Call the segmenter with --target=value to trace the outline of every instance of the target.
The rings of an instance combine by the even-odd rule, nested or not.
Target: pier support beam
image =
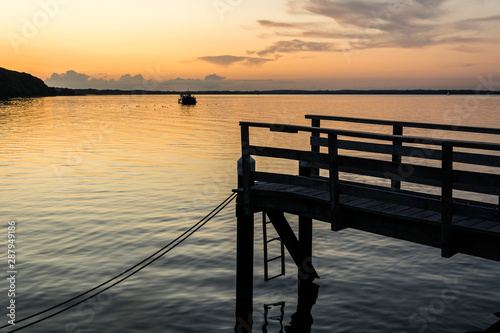
[[[255,171],[255,160],[250,156],[248,147],[249,143],[248,132],[248,127],[246,131],[242,131],[242,139],[244,155],[238,162],[238,188],[244,191],[238,193],[236,209],[237,222],[236,275],[236,316],[235,333],[251,333],[253,324],[253,270],[254,248],[254,214],[251,209],[250,200],[250,188],[252,184],[250,173]]]
[[[283,212],[275,210],[268,210],[266,212],[278,234],[281,238],[291,256],[299,270],[299,278],[310,282],[319,277],[311,262],[311,257],[306,255],[300,243],[285,217],[284,216]]]
[[[236,320],[235,333],[252,332],[253,318],[252,319],[253,307],[253,270],[254,248],[254,214],[248,215],[244,214],[244,209],[243,204],[237,204],[237,245],[236,254],[237,258],[236,267]]]
[[[299,216],[299,242],[302,249],[306,258],[306,262],[303,264],[309,267],[313,267],[312,264],[312,246],[313,228],[312,219],[301,216]],[[314,170],[309,167],[308,163],[300,162],[299,165],[299,175],[305,177],[310,177],[314,174],[315,175],[319,175],[319,170]],[[298,277],[299,287],[303,280],[301,277],[300,268],[298,273]],[[311,146],[312,151],[318,152],[320,151],[319,146]],[[319,127],[319,121],[313,120],[313,125]],[[312,134],[315,135],[319,136],[318,132]]]
[[[306,258],[304,263],[308,268],[312,267],[312,246],[313,228],[312,219],[299,216],[299,242],[304,254]],[[300,268],[298,275],[299,281],[299,286],[302,279],[300,272]]]

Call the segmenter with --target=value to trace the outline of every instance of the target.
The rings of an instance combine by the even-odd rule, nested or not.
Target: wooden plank
[[[427,220],[429,217],[437,215],[439,216],[439,220],[441,214],[436,212],[437,211],[427,210],[423,210],[422,212],[414,214],[414,216],[413,217],[417,219]]]
[[[499,225],[499,223],[495,221],[484,221],[482,222],[477,224],[472,227],[478,229],[486,230],[490,229],[498,225]]]
[[[315,115],[306,115],[305,118],[315,120],[322,120],[337,121],[357,123],[392,126],[396,124],[406,127],[429,129],[444,130],[466,132],[480,133],[491,134],[500,134],[500,129],[496,128],[492,128],[469,126],[463,126],[447,125],[430,123],[395,121],[373,119],[361,118],[343,117],[337,116]]]
[[[488,220],[500,220],[500,210],[490,207],[490,205],[485,205],[484,203],[476,202],[472,202],[468,203],[453,203],[454,214],[472,217],[481,218]]]
[[[455,170],[453,178],[453,185],[454,189],[486,194],[496,195],[500,195],[500,174],[494,174],[479,172],[465,171],[459,170]]]
[[[425,218],[425,220],[430,221],[436,222],[440,222],[442,221],[442,217],[441,213],[436,213],[433,215],[429,216]]]
[[[454,161],[459,163],[463,163],[477,165],[496,167],[500,167],[500,156],[493,155],[481,154],[465,152],[454,152]]]
[[[423,137],[413,136],[398,136],[382,134],[370,132],[362,132],[349,130],[331,129],[320,128],[296,125],[274,124],[270,123],[248,122],[242,121],[239,126],[246,126],[258,128],[265,128],[269,129],[273,128],[274,131],[287,133],[294,132],[302,132],[332,134],[339,136],[348,136],[367,139],[392,141],[396,140],[408,143],[434,145],[441,145],[445,143],[449,143],[456,147],[470,148],[474,149],[491,150],[500,151],[500,144],[494,143],[443,139]]]
[[[341,181],[340,189],[341,193],[368,198],[380,201],[383,201],[412,206],[424,209],[429,209],[437,211],[441,208],[439,196],[425,194],[404,190],[400,190],[394,191],[387,187],[343,181]]]
[[[330,200],[330,194],[327,192],[322,191],[318,191],[318,192],[311,194],[310,195],[310,196],[315,198],[316,199],[327,202],[331,201]]]
[[[410,208],[407,210],[398,212],[397,215],[412,218],[417,214],[422,212],[426,210],[424,210],[419,208]]]
[[[462,216],[460,216],[454,215],[452,219],[452,222],[454,225],[459,223],[464,220],[468,219],[468,217]]]
[[[338,149],[358,151],[385,154],[392,154],[393,148],[392,150],[392,145],[386,144],[374,143],[357,141],[345,140],[338,140]],[[326,147],[328,146],[328,139],[321,137],[314,137],[312,135],[310,141],[312,145]]]
[[[411,207],[401,205],[397,205],[396,207],[389,208],[384,210],[384,213],[389,214],[397,215],[400,212],[402,212],[407,210],[411,208]]]
[[[325,192],[327,191],[311,188],[303,188],[299,193],[300,195],[307,196],[313,196],[317,195],[318,191]]]
[[[326,190],[330,189],[329,188],[329,181],[327,180],[320,179],[309,177],[291,175],[274,173],[264,172],[253,172],[253,179],[256,181],[260,181],[277,183],[314,188],[318,188]]]
[[[392,203],[385,203],[381,205],[376,207],[372,207],[371,211],[384,212],[389,209],[392,209],[396,207],[400,207],[400,205]]]
[[[480,223],[484,222],[486,220],[474,218],[467,218],[463,220],[455,224],[455,225],[463,227],[471,228]]]
[[[488,230],[491,232],[496,232],[500,234],[500,225],[497,226],[490,229]]]
[[[392,206],[393,205],[398,205],[395,203],[390,203],[378,201],[373,201],[378,203],[374,205],[370,205],[369,210],[374,211],[379,211],[386,208],[388,204]],[[364,208],[365,207],[361,207],[357,206],[360,208]]]
[[[347,204],[355,200],[359,199],[359,197],[355,196],[341,194],[341,198],[340,199],[342,204]]]
[[[439,168],[401,163],[401,164],[385,161],[349,156],[339,156],[339,169],[341,172],[345,172],[388,179],[404,181],[414,183],[433,186],[440,186],[440,170]]]
[[[467,152],[454,152],[454,161],[460,163],[496,167],[500,166],[500,156]],[[387,144],[381,144],[365,142],[344,140],[339,140],[339,149],[368,152],[368,153],[391,154],[393,150],[391,145]],[[423,159],[434,160],[441,160],[442,157],[441,150],[430,148],[398,145],[393,148],[395,153],[401,156]],[[320,146],[327,146],[328,142],[327,138],[315,137],[311,137],[311,145]]]
[[[258,156],[287,159],[312,162],[321,163],[327,164],[329,160],[327,154],[307,151],[280,148],[257,146],[250,146],[249,148],[253,153],[253,155]]]
[[[252,187],[252,190],[259,190],[278,191],[288,188],[289,185],[277,183],[258,183]]]
[[[349,205],[355,207],[360,207],[358,206],[364,204],[368,202],[372,202],[372,199],[362,198],[357,198],[359,199],[350,202]]]
[[[383,204],[383,202],[375,200],[370,199],[365,203],[356,205],[358,208],[363,209],[369,209],[373,207],[376,207],[382,204]]]

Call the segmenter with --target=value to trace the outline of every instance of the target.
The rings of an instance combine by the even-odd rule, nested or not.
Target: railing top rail
[[[408,127],[426,129],[444,130],[451,131],[456,131],[477,133],[488,134],[496,134],[500,135],[500,129],[496,128],[492,128],[469,126],[464,126],[450,125],[414,122],[396,121],[384,120],[361,118],[356,118],[336,116],[316,115],[306,115],[305,118],[308,119],[313,119],[335,121],[370,124],[377,125],[385,125],[390,126],[399,125],[404,127]]]
[[[366,132],[325,128],[283,124],[251,122],[240,122],[241,127],[267,128],[275,132],[294,133],[303,132],[331,134],[369,139],[390,141],[419,144],[436,145],[441,145],[446,144],[451,146],[475,149],[494,150],[500,151],[500,144],[494,143],[457,140],[440,139],[429,137],[407,136],[403,136]]]

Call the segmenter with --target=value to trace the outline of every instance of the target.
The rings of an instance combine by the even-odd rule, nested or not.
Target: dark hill
[[[51,96],[55,95],[54,89],[50,88],[40,79],[26,73],[22,73],[1,68],[0,69],[0,98],[17,97],[34,97]]]

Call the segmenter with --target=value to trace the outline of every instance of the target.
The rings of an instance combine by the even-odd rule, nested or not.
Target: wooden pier
[[[240,160],[237,208],[237,332],[251,331],[253,284],[254,213],[265,211],[298,268],[298,281],[311,281],[319,276],[312,263],[312,220],[330,223],[333,231],[352,228],[439,248],[444,258],[459,253],[500,261],[500,143],[500,129],[478,127],[445,125],[325,116],[308,115],[312,126],[247,122],[241,122],[242,159]],[[260,138],[270,131],[290,135],[305,132],[310,141],[304,145],[307,149],[283,148],[250,144],[255,131]],[[296,174],[271,173],[254,167],[252,156],[297,161]],[[444,139],[452,134],[458,137],[465,134],[481,134],[493,137],[493,143],[450,139]],[[299,215],[299,234],[297,238],[283,213]],[[376,125],[390,134],[351,130],[366,125]],[[411,129],[430,131],[433,136],[405,136],[403,131]],[[336,129],[336,122],[341,122],[350,129]]]

